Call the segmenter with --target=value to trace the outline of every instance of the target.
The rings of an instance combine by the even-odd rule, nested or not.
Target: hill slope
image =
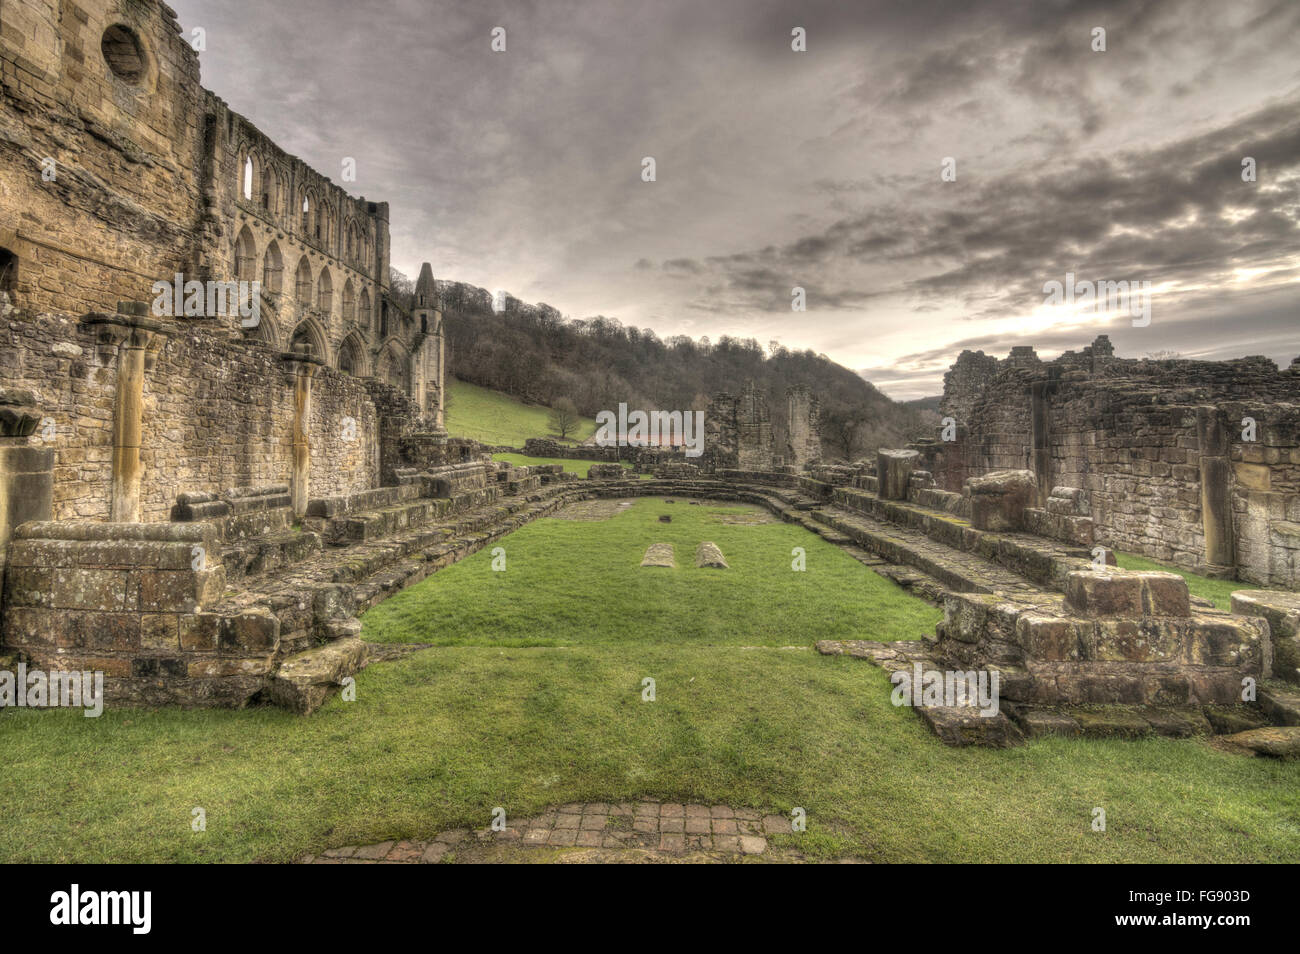
[[[468,437],[490,445],[505,445],[521,448],[527,438],[552,436],[548,422],[549,408],[525,402],[512,396],[451,377],[448,386],[445,426],[452,436]],[[596,428],[595,420],[583,420],[571,438],[581,441],[592,435]]]
[[[660,339],[652,330],[629,327],[604,316],[577,320],[567,319],[548,304],[529,305],[507,295],[500,313],[486,290],[459,282],[437,282],[448,350],[448,363],[460,380],[507,394],[527,404],[549,406],[563,396],[572,400],[581,414],[592,419],[601,410],[615,410],[621,402],[642,410],[706,410],[711,396],[720,390],[738,395],[750,380],[767,395],[776,452],[781,454],[787,431],[787,388],[807,384],[820,401],[824,415],[821,431],[825,457],[855,458],[882,446],[899,446],[928,431],[922,410],[895,403],[854,372],[811,350],[792,351],[773,343],[768,352],[755,340],[725,336],[714,342],[682,336]],[[395,271],[392,286],[394,299],[406,306],[411,292],[411,281]],[[527,437],[544,435],[544,411],[535,409],[543,418]],[[488,419],[480,420],[484,427],[496,426]]]

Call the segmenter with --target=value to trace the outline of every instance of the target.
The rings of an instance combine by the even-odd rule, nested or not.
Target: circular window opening
[[[101,44],[102,54],[112,73],[125,82],[138,83],[145,74],[146,66],[140,43],[132,31],[122,25],[114,25],[104,32]]]

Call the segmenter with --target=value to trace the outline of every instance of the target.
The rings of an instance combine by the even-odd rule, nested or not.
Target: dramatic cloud
[[[1001,355],[1017,344],[1033,344],[1045,358],[1109,333],[1121,355],[1163,352],[1218,358],[1255,353],[1286,363],[1300,351],[1300,63],[1294,55],[1300,6],[1290,0],[1151,0],[1147,2],[855,3],[821,0],[446,2],[370,0],[340,4],[174,0],[183,26],[207,29],[203,82],[288,149],[330,175],[347,155],[358,158],[356,192],[391,202],[395,265],[410,274],[430,260],[436,273],[553,305],[574,317],[602,313],[667,334],[736,335],[826,353],[901,399],[939,392],[943,371],[963,347]],[[1150,325],[1136,328],[1127,315],[1044,307],[1043,285],[1070,273],[1083,281],[1150,281],[1153,295]],[[807,29],[807,53],[789,49],[794,26]],[[807,312],[791,312],[793,287],[807,289]],[[507,52],[491,52],[491,30],[506,28]],[[645,156],[656,158],[657,182],[640,179]],[[1241,180],[1246,156],[1257,164],[1257,181]],[[956,161],[956,181],[940,180],[946,158]],[[1092,50],[1097,27],[1106,29],[1106,52]]]

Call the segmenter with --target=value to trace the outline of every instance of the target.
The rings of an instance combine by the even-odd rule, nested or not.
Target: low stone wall
[[[618,462],[621,448],[586,444],[573,446],[542,438],[530,438],[525,441],[523,452],[526,456],[545,458],[601,461],[606,462]]]
[[[207,556],[217,552],[218,534],[211,523],[135,524],[65,521],[28,523],[19,528],[9,552],[2,643],[7,650],[24,653],[30,669],[104,671],[107,704],[239,705],[258,689],[273,665],[279,644],[279,622],[263,609],[225,618],[206,611],[221,599],[226,582],[225,569]]]

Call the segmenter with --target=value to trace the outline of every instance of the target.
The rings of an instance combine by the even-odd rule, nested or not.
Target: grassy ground
[[[644,498],[605,522],[551,519],[532,523],[503,540],[506,572],[491,572],[492,552],[485,550],[390,598],[363,617],[365,638],[378,641],[497,646],[616,645],[807,645],[824,638],[913,639],[932,634],[942,613],[862,566],[838,548],[793,525],[782,523],[755,509]],[[640,568],[645,547],[657,541],[675,545],[677,569]],[[731,568],[725,571],[694,568],[695,547],[704,539],[718,544]],[[796,545],[805,549],[807,571],[791,570]],[[672,523],[659,523],[659,515],[671,515]],[[759,518],[763,523],[723,522]]]
[[[550,458],[532,457],[520,454],[504,453],[493,454],[493,460],[509,462],[517,466],[536,465],[547,465],[560,464],[565,471],[576,473],[583,478],[587,478],[590,466],[598,461],[575,460],[560,458]],[[636,476],[631,473],[629,464],[623,463],[624,468],[629,470],[629,476]],[[641,475],[648,478],[650,475]]]
[[[454,379],[448,385],[445,425],[450,435],[471,438],[487,444],[521,447],[526,439],[552,436],[552,430],[548,422],[549,407],[529,405],[502,393]],[[584,420],[570,437],[571,441],[580,442],[591,436],[596,430],[595,420]]]
[[[1132,570],[1159,570],[1177,573],[1187,580],[1189,592],[1193,595],[1212,600],[1217,608],[1226,611],[1231,611],[1231,593],[1236,590],[1249,589],[1254,586],[1239,581],[1210,579],[1176,566],[1164,564],[1139,556],[1116,551],[1116,561],[1120,568]]]
[[[885,673],[862,660],[817,655],[811,641],[833,635],[893,638],[930,632],[937,613],[800,528],[784,524],[730,525],[719,508],[646,500],[604,523],[543,519],[506,538],[507,571],[493,573],[489,548],[366,614],[368,638],[426,639],[443,645],[359,673],[355,703],[335,699],[309,719],[270,709],[240,711],[108,711],[98,720],[67,711],[1,713],[0,861],[286,861],[312,850],[486,825],[495,806],[518,818],[559,802],[649,797],[808,813],[807,833],[778,837],[817,858],[851,855],[877,861],[1300,862],[1300,764],[1228,755],[1204,740],[1082,741],[1044,739],[1007,751],[947,748],[909,710],[892,707]],[[644,545],[659,540],[677,543],[678,570],[636,569]],[[723,571],[694,570],[690,556],[700,538],[718,541],[733,568]],[[793,546],[807,548],[807,572],[789,570]],[[1094,806],[1106,809],[1107,832],[1090,830]],[[190,830],[194,807],[207,810],[207,831]],[[645,677],[656,679],[656,701],[641,701]]]

